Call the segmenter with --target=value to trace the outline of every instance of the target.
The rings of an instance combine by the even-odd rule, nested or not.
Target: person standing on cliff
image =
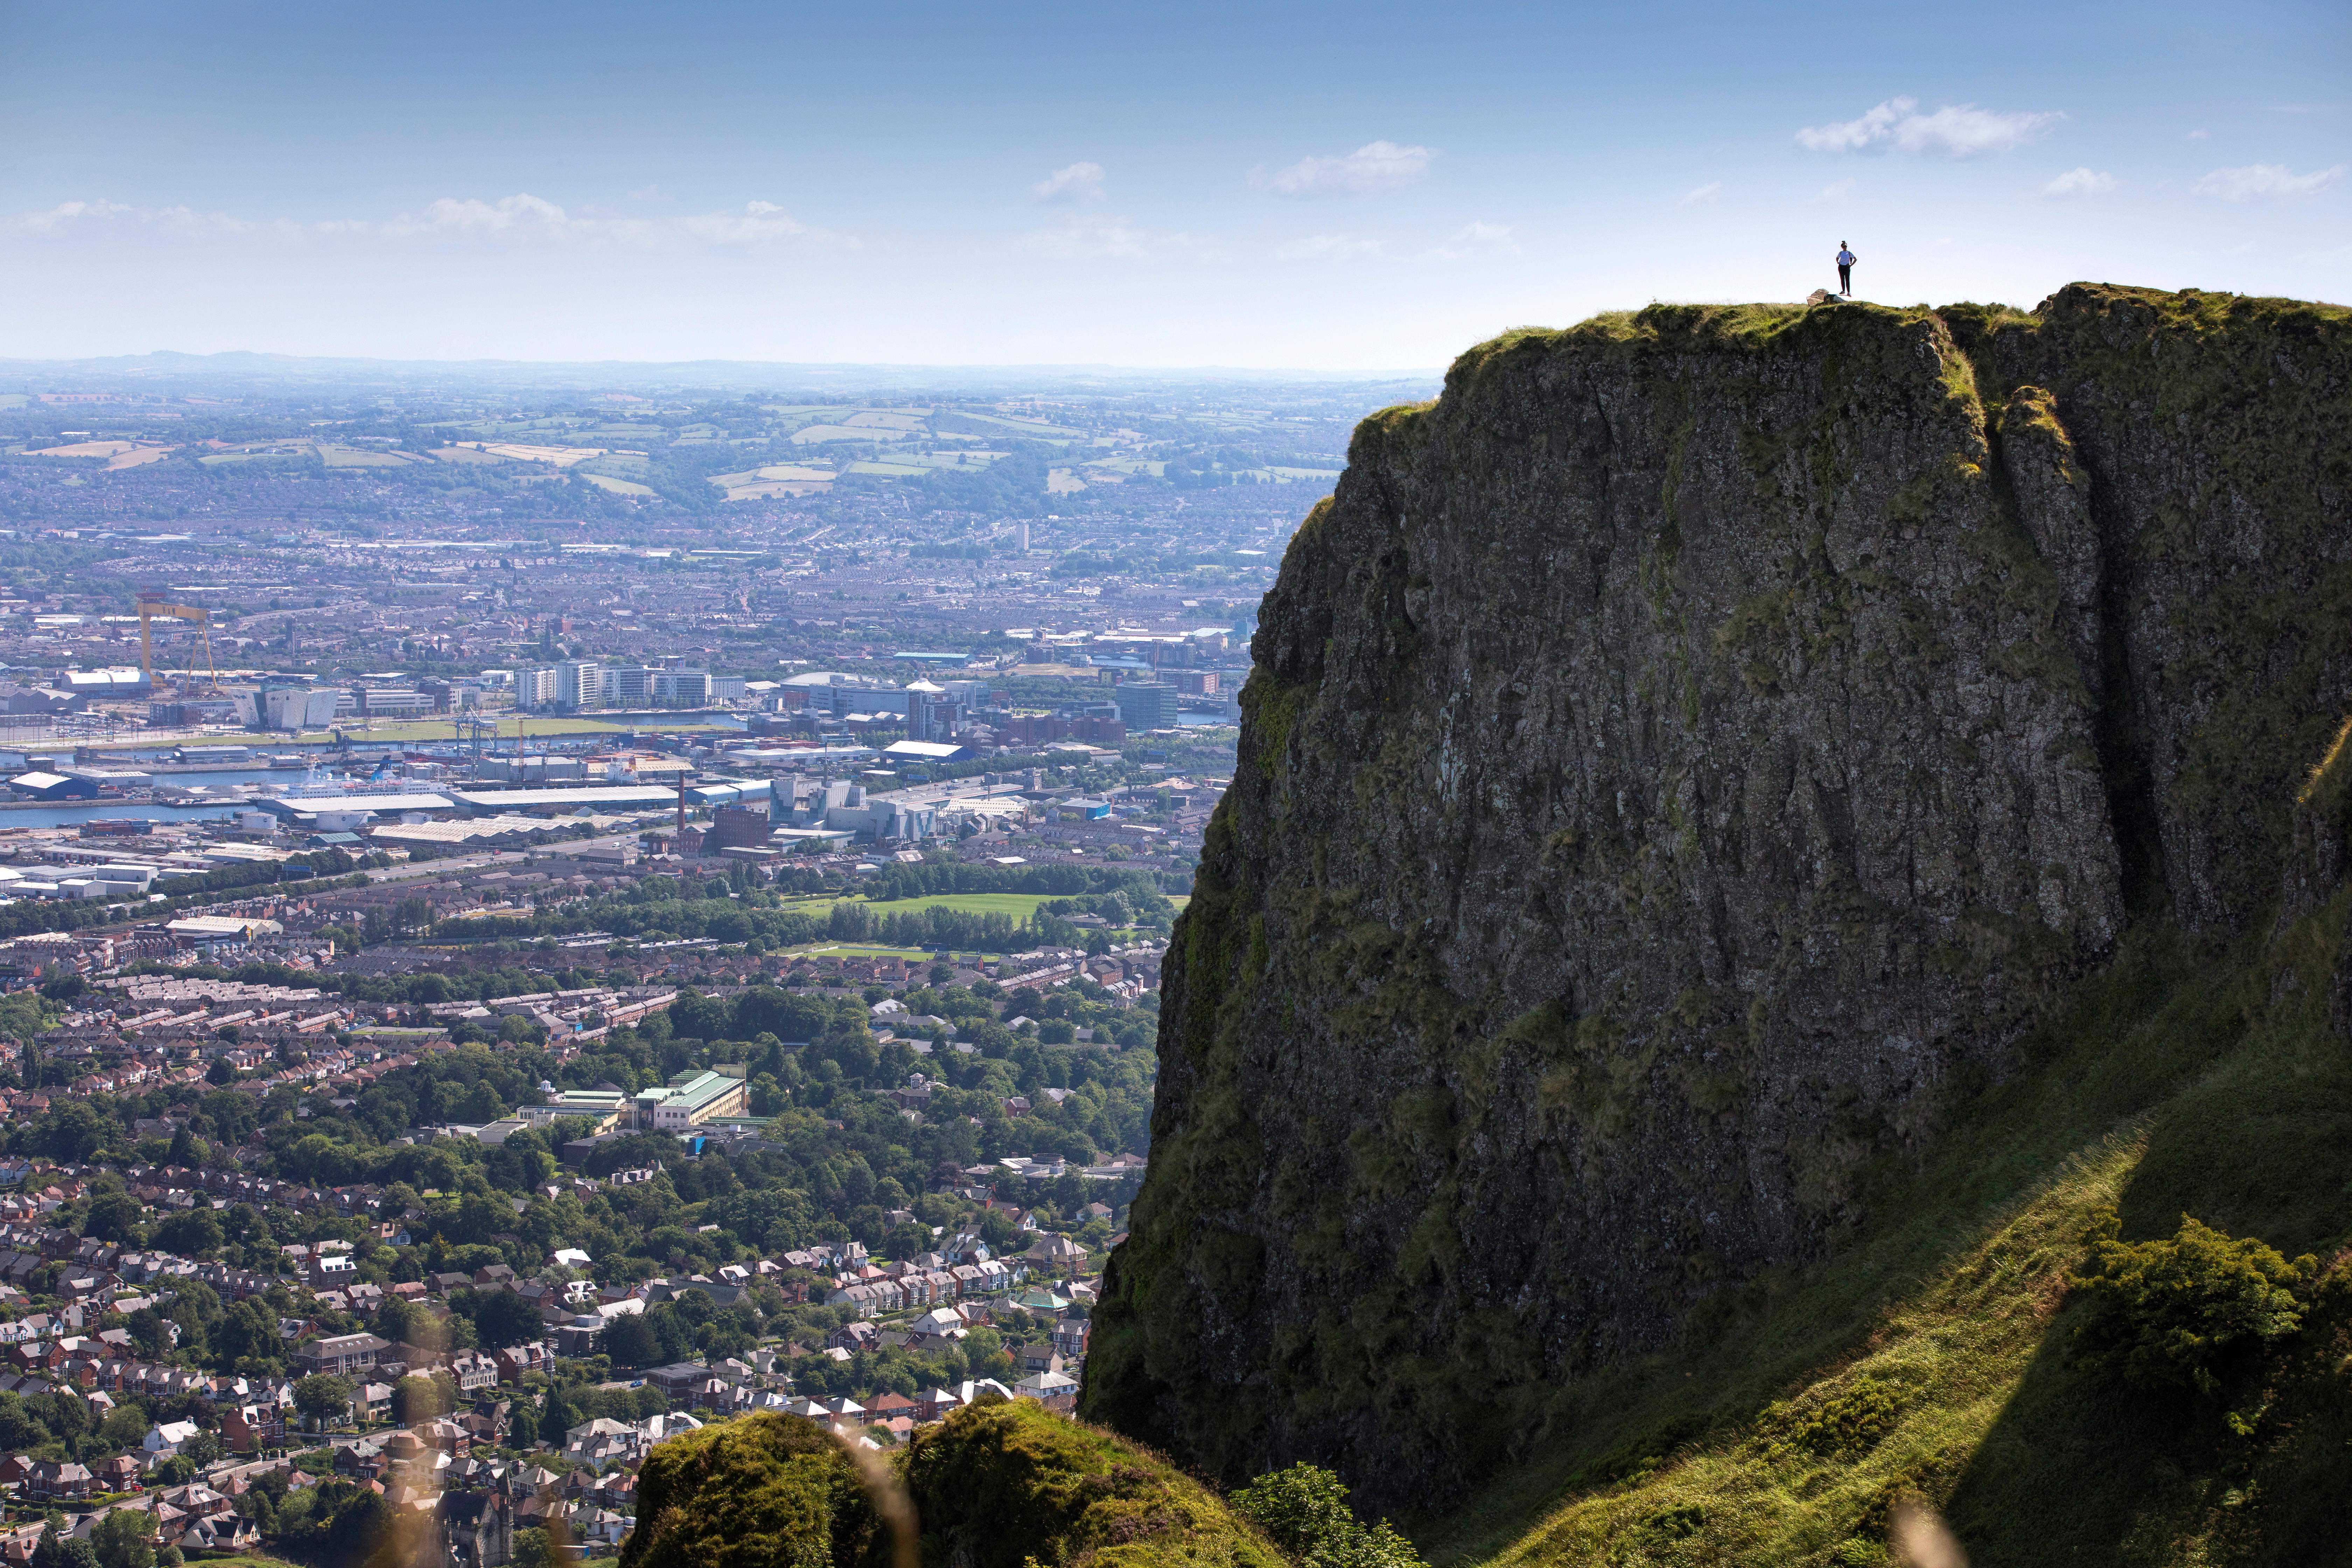
[[[1847,243],[1842,239],[1840,249],[1835,258],[1840,279],[1840,295],[1851,297],[1851,268],[1858,258],[1847,247]]]

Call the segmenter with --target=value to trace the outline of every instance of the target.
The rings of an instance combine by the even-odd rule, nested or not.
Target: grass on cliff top
[[[1937,307],[1849,300],[1815,307],[1801,303],[1654,303],[1642,309],[1601,311],[1567,328],[1528,326],[1508,330],[1465,351],[1458,363],[1475,364],[1528,345],[1565,342],[1615,343],[1686,338],[1759,345],[1815,319],[1885,318],[1902,322],[1931,316],[1963,321],[1979,331],[2039,324],[2039,316],[2012,305],[1964,302]],[[2346,307],[2277,298],[2098,284],[2069,284],[2072,295],[2146,307],[2167,330],[2203,332],[2224,329],[2253,317],[2340,321],[2352,314]]]
[[[2182,1213],[2294,1253],[2333,1250],[2352,1228],[2352,1051],[2327,1015],[2348,897],[2342,896],[2271,945],[2252,938],[2225,954],[2200,952],[2168,931],[2141,931],[2027,1046],[2038,1067],[1992,1096],[1921,1171],[1881,1173],[1874,1198],[1884,1226],[1813,1272],[1763,1279],[1694,1320],[1683,1348],[1572,1390],[1535,1459],[1414,1537],[1439,1564],[1848,1564],[1882,1563],[1888,1504],[1915,1491],[1941,1508],[1979,1564],[2321,1563],[2352,1551],[2342,1532],[2315,1544],[2305,1500],[2352,1496],[2352,1391],[2337,1329],[2307,1331],[2304,1354],[2281,1361],[2262,1386],[2231,1391],[2247,1431],[2235,1432],[2220,1408],[2120,1396],[2115,1383],[2070,1364],[2063,1272],[2081,1264],[2092,1213],[2116,1206],[2130,1237],[2171,1234]]]

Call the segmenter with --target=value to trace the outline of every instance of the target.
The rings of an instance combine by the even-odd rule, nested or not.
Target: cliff
[[[2049,1095],[2056,1020],[2128,966],[2143,999],[2280,920],[2342,917],[2336,828],[2296,826],[2296,795],[2352,703],[2352,313],[2294,302],[2074,284],[2028,314],[1980,308],[1662,308],[1495,340],[1456,363],[1437,402],[1367,419],[1339,489],[1298,530],[1262,613],[1235,780],[1217,816],[1167,968],[1152,1165],[1100,1308],[1086,1409],[1226,1479],[1313,1458],[1392,1507],[1444,1503],[1594,1415],[1572,1391],[1755,1313],[1769,1325],[1777,1291],[1876,1246],[1988,1106],[2030,1084],[2065,1117],[2138,1113],[2133,1089]],[[2185,1083],[2214,1058],[2118,1027],[2098,1073]],[[2298,1223],[2324,1238],[2350,1223],[2337,1176]],[[1943,1166],[1988,1204],[2015,1195]]]

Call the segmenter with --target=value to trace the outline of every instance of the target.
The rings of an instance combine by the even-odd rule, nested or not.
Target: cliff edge
[[[1842,1248],[1885,1222],[1872,1173],[1920,1159],[1990,1091],[2032,1069],[2019,1042],[2134,931],[2161,927],[2200,952],[2252,931],[2277,910],[2299,785],[2352,707],[2352,312],[2288,301],[2075,284],[2036,310],[1667,306],[1490,342],[1456,362],[1436,403],[1365,420],[1337,492],[1300,527],[1262,613],[1239,758],[1167,965],[1151,1172],[1109,1270],[1087,1379],[1087,1411],[1227,1479],[1312,1458],[1391,1506],[1443,1502],[1528,1450],[1566,1385],[1674,1342],[1703,1303]]]

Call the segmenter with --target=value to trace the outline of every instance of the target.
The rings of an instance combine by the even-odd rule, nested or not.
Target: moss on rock
[[[903,1471],[924,1530],[924,1562],[934,1568],[1284,1568],[1283,1559],[1255,1529],[1235,1517],[1219,1498],[1159,1457],[1112,1433],[1060,1417],[1031,1403],[994,1401],[956,1411],[941,1425],[919,1431],[904,1458]]]

